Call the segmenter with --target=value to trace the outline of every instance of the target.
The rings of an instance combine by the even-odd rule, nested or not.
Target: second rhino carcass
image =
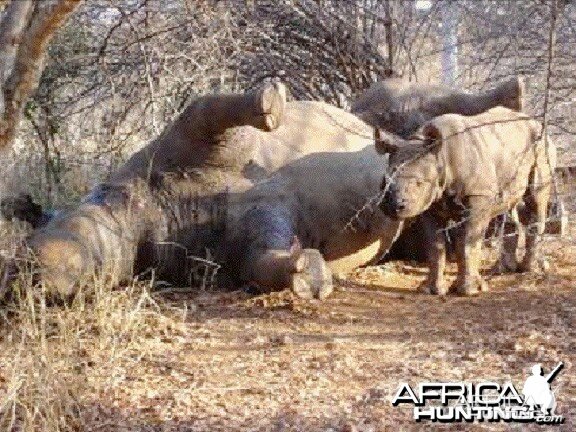
[[[540,124],[524,114],[499,107],[474,116],[450,114],[437,117],[426,123],[414,136],[407,140],[383,132],[376,144],[380,152],[390,154],[392,171],[383,181],[384,196],[381,206],[385,213],[396,219],[414,218],[422,213],[429,251],[429,277],[421,289],[427,293],[445,294],[444,271],[446,257],[445,230],[452,225],[455,233],[458,274],[453,289],[461,294],[468,295],[487,289],[479,273],[482,245],[486,229],[493,218],[513,209],[522,201],[524,206],[522,212],[523,222],[528,225],[525,256],[520,264],[521,269],[529,270],[535,267],[537,236],[543,234],[552,185],[556,150],[552,143],[542,135]]]
[[[216,95],[203,97],[193,102],[160,136],[134,155],[103,184],[99,185],[74,209],[61,212],[44,227],[34,232],[27,243],[38,259],[40,276],[54,292],[72,294],[96,274],[118,282],[153,268],[158,277],[176,284],[188,284],[191,269],[199,263],[220,266],[221,282],[235,285],[249,284],[268,290],[291,288],[302,297],[324,297],[332,291],[332,272],[345,272],[378,259],[389,246],[400,224],[384,216],[379,210],[364,205],[378,195],[384,165],[374,146],[374,127],[357,116],[321,102],[285,101],[283,85],[266,85],[262,90],[242,95]],[[472,107],[480,110],[503,103],[501,96],[486,103],[486,94],[466,95]],[[461,103],[450,105],[453,93],[447,99],[438,94],[434,99],[445,112],[462,111]]]
[[[391,78],[374,84],[357,98],[352,105],[352,112],[370,124],[379,128],[403,137],[407,138],[418,129],[427,121],[444,114],[453,113],[464,115],[477,115],[496,106],[502,106],[517,111],[522,111],[524,106],[524,99],[525,85],[522,77],[515,77],[507,80],[494,87],[479,94],[472,93],[441,85],[408,82],[399,78]]]

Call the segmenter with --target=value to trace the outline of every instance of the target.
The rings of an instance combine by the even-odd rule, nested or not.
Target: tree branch
[[[12,144],[25,105],[29,97],[38,84],[43,67],[43,62],[48,44],[57,30],[82,0],[56,0],[51,2],[36,3],[36,9],[22,35],[17,46],[13,67],[10,75],[6,77],[3,83],[4,107],[0,117],[0,151]],[[28,1],[14,0],[8,5],[8,9],[20,10],[20,3],[28,4]],[[0,35],[9,33],[3,27],[0,31]]]

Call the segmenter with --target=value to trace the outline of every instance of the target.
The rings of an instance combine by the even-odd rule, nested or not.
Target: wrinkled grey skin
[[[436,294],[445,294],[444,271],[446,256],[446,238],[443,232],[451,221],[455,223],[456,251],[459,270],[453,289],[460,294],[470,295],[487,289],[479,273],[480,255],[486,229],[493,218],[508,211],[517,211],[517,204],[523,203],[518,219],[530,226],[527,233],[525,257],[518,267],[525,271],[535,269],[537,236],[543,234],[552,185],[552,176],[556,163],[556,149],[548,139],[540,139],[541,130],[539,124],[525,115],[499,106],[475,117],[450,114],[437,117],[425,124],[412,139],[406,140],[382,132],[376,145],[380,152],[390,154],[393,174],[385,176],[382,187],[385,192],[381,207],[386,214],[398,220],[414,218],[422,213],[429,254],[430,275],[421,290]],[[504,250],[516,252],[517,238],[509,232],[512,245]],[[508,261],[516,267],[516,257],[508,257]]]
[[[262,291],[291,288],[300,296],[324,298],[332,291],[332,270],[357,266],[370,260],[377,253],[379,240],[387,226],[382,215],[372,218],[372,223],[352,233],[344,233],[344,224],[365,201],[367,191],[377,191],[379,179],[378,157],[373,147],[373,129],[351,114],[319,102],[285,102],[284,89],[264,88],[264,93],[278,102],[271,110],[260,100],[261,94],[206,96],[192,103],[178,119],[155,140],[131,158],[102,185],[98,186],[77,208],[61,213],[29,238],[28,244],[39,260],[41,276],[52,291],[65,295],[73,294],[80,285],[88,284],[94,274],[104,275],[114,283],[128,280],[135,274],[154,268],[158,277],[179,284],[188,284],[191,267],[210,250],[210,259],[222,266],[221,282],[237,285],[250,284]],[[326,193],[326,184],[334,181],[333,173],[327,173],[326,182],[315,182],[315,160],[306,158],[307,164],[292,168],[291,164],[313,154],[355,153],[362,150],[370,154],[356,158],[357,169],[372,172],[367,180],[363,174],[342,186],[346,192],[338,197]],[[331,218],[313,216],[324,212],[330,210]]]
[[[357,211],[378,194],[384,163],[374,148],[373,126],[354,115],[320,102],[285,102],[282,87],[274,86],[247,95],[220,95],[201,98],[194,102],[160,136],[134,155],[104,184],[97,186],[76,209],[61,212],[43,228],[34,232],[27,244],[38,258],[40,275],[51,291],[65,295],[75,293],[79,286],[89,283],[94,274],[102,275],[116,283],[131,279],[135,274],[154,268],[158,277],[179,284],[187,284],[195,257],[206,257],[206,251],[211,250],[210,259],[221,265],[222,281],[235,285],[250,284],[262,291],[290,288],[300,296],[324,298],[332,291],[332,272],[343,273],[379,259],[392,242],[400,225],[370,206],[364,211]],[[461,103],[450,106],[452,95],[448,98],[438,96],[434,99],[442,111],[462,109]],[[486,95],[466,95],[473,109],[485,109]],[[501,103],[501,99],[493,99],[492,105]]]

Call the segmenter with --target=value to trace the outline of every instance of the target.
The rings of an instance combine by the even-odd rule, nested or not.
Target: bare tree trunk
[[[392,74],[394,71],[394,48],[393,31],[392,24],[393,26],[392,17],[392,13],[390,0],[386,0],[385,5],[385,24],[384,22],[385,30],[385,34],[387,50],[388,60],[388,66]]]
[[[442,61],[442,81],[448,85],[454,85],[458,74],[458,12],[456,6],[449,3],[443,6],[442,15],[443,49],[441,63]]]
[[[0,23],[0,151],[10,148],[13,144],[18,126],[22,116],[26,102],[38,84],[43,67],[43,63],[48,44],[53,36],[73,10],[77,7],[81,0],[12,0],[4,9]]]

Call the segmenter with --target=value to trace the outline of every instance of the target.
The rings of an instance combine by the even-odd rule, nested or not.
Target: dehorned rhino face
[[[428,125],[422,129],[420,134],[407,140],[378,130],[376,138],[376,148],[380,154],[389,154],[389,167],[381,183],[382,197],[380,203],[380,207],[386,215],[395,219],[404,219],[414,217],[428,209],[433,202],[441,196],[443,172],[438,154],[441,144],[439,133],[433,126]]]

